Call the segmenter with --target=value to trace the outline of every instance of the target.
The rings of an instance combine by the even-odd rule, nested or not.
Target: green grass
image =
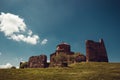
[[[85,62],[81,63],[72,64],[67,68],[45,68],[44,70],[44,68],[25,69],[0,69],[0,80],[120,80],[120,63],[96,63],[98,62],[94,63],[93,62],[89,63],[86,63]]]

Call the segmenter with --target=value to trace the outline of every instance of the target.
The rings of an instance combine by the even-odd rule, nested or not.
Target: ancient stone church
[[[82,54],[78,53],[79,54],[74,54],[76,53],[71,51],[71,46],[69,44],[62,42],[61,44],[57,45],[56,50],[53,54],[50,55],[50,62],[51,66],[64,66],[65,63],[65,65],[70,64],[75,62],[79,62],[86,61],[86,57]]]
[[[62,67],[66,67],[70,64],[80,62],[86,62],[84,61],[89,62],[108,62],[108,58],[107,53],[103,39],[99,39],[101,40],[98,42],[93,41],[91,40],[87,40],[86,43],[86,56],[80,53],[78,53],[71,51],[71,46],[68,44],[63,42],[60,44],[56,46],[56,49],[54,53],[50,54],[50,63],[47,63],[47,57],[46,55],[32,56],[29,58],[28,62],[20,62],[20,68],[40,68],[53,67],[58,66]]]

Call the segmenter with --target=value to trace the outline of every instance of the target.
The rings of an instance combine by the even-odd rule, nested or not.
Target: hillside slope
[[[95,62],[87,63],[84,62],[82,63],[71,64],[68,68],[48,68],[42,69],[44,68],[30,69],[0,69],[0,80],[120,80],[120,63],[96,63],[98,62],[94,63]]]

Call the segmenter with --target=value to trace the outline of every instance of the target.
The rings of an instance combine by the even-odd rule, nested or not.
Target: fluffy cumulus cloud
[[[48,40],[46,39],[44,39],[41,43],[41,45],[45,45],[46,44]]]
[[[10,68],[14,65],[9,64],[11,63],[7,63],[3,65],[0,65],[0,68],[4,69],[5,68]]]
[[[21,31],[23,31],[24,32],[26,28],[26,26],[23,19],[16,15],[8,13],[4,14],[6,13],[1,13],[0,18],[0,31],[5,32],[3,33],[7,36],[10,36],[15,33],[17,33]]]
[[[14,34],[10,36],[9,39],[12,39],[16,41],[21,41],[31,44],[37,44],[39,40],[39,37],[36,35],[30,36],[26,36],[22,34],[16,34],[18,35]]]
[[[28,29],[27,28],[26,23],[25,25],[24,19],[21,18],[17,15],[16,15],[9,13],[1,13],[0,18],[0,32],[3,32],[8,39],[11,39],[15,41],[20,42],[20,41],[35,45],[35,44],[39,43],[39,36],[34,34],[33,34],[32,30]],[[42,42],[44,45],[46,41],[47,43],[46,39],[43,43],[43,40]]]

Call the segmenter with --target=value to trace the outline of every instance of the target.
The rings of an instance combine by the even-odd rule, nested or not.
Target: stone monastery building
[[[71,46],[69,44],[62,42],[61,44],[57,45],[55,52],[50,55],[50,63],[47,63],[47,57],[46,55],[32,56],[29,58],[28,62],[20,62],[20,68],[40,68],[53,67],[57,66],[62,67],[66,67],[70,64],[80,62],[108,62],[108,58],[107,53],[103,39],[99,39],[101,40],[99,42],[95,42],[91,40],[87,40],[86,43],[86,56],[80,53],[76,53],[71,51]]]

